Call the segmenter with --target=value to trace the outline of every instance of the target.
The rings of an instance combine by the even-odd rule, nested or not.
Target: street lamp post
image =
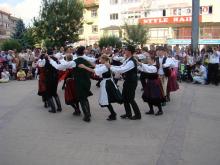
[[[199,23],[200,7],[200,0],[192,0],[192,42],[191,40],[192,46],[192,52],[194,56],[195,57],[197,53],[197,51],[199,40]]]

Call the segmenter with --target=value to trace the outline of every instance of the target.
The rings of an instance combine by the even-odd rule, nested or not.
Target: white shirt
[[[215,52],[217,53],[209,54],[209,63],[214,64],[219,63],[220,53],[219,52]]]
[[[122,56],[118,55],[114,55],[112,59],[116,61],[122,62],[126,59]]]
[[[202,76],[205,80],[207,77],[207,70],[202,64],[199,69],[199,73],[201,74],[201,78]]]
[[[65,71],[66,69],[75,68],[76,66],[76,65],[75,61],[66,61],[63,59],[59,60],[60,64],[58,64],[52,59],[49,60],[51,65],[58,70],[60,70]]]
[[[168,68],[166,67],[174,68],[175,67],[175,63],[173,59],[169,57],[167,57],[166,61],[163,65],[162,62],[163,64],[163,59],[166,57],[159,57],[159,61],[160,67],[158,71],[159,76],[160,75],[164,75],[163,67],[164,68]]]
[[[9,81],[9,79],[10,75],[8,71],[4,71],[6,72],[2,72],[1,75],[1,79],[4,80]]]
[[[157,69],[156,66],[147,64],[143,64],[143,62],[139,67],[138,65],[138,69],[142,72],[149,73],[157,73]]]
[[[96,62],[96,58],[92,57],[89,57],[84,54],[82,57],[83,58],[88,61],[92,63],[95,63]]]
[[[187,58],[187,64],[185,65],[193,65],[194,61],[193,57],[188,55]]]
[[[110,68],[113,72],[118,73],[123,73],[127,72],[135,67],[134,62],[129,59],[131,58],[129,58],[125,60],[121,66],[111,66]]]
[[[44,67],[46,63],[46,60],[44,59],[39,59],[37,62],[37,66],[40,67]]]
[[[164,75],[163,66],[162,62],[163,64],[163,58],[165,57],[159,57],[159,66],[160,64],[158,72],[159,75]]]
[[[94,70],[96,75],[100,77],[102,77],[102,74],[108,71],[108,67],[107,69],[106,65],[102,64],[98,64],[100,65],[96,65]]]

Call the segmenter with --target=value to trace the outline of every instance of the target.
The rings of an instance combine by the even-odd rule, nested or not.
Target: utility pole
[[[192,48],[192,52],[194,57],[198,56],[197,55],[197,51],[199,40],[199,24],[200,8],[200,0],[192,0],[192,42],[191,40]]]

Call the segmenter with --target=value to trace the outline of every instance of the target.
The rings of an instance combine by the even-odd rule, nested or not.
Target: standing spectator
[[[209,57],[208,72],[207,80],[207,84],[208,84],[213,81],[216,86],[218,85],[218,72],[219,64],[220,52],[216,50],[218,49],[216,47],[214,53],[212,49],[213,48],[208,48],[207,52]]]
[[[191,55],[191,51],[189,48],[188,54],[186,56],[186,63],[187,77],[188,81],[192,82],[193,81],[192,74],[192,69],[194,64],[194,60],[192,54]]]

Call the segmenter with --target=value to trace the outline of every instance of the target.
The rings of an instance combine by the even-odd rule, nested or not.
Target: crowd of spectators
[[[10,81],[11,80],[16,80],[20,81],[31,80],[36,78],[37,71],[36,64],[37,59],[38,61],[39,52],[40,54],[39,50],[34,50],[34,51],[27,49],[29,50],[24,50],[19,53],[15,50],[3,51],[0,52],[0,82],[4,82],[5,83]]]
[[[178,80],[183,81],[196,83],[203,84],[208,84],[212,83],[218,86],[219,80],[220,46],[215,46],[207,45],[203,48],[197,52],[197,56],[192,56],[191,46],[181,46],[177,45],[172,47],[173,46],[165,46],[168,57],[172,57],[176,62],[175,70],[178,74]],[[37,75],[37,68],[36,64],[38,59],[40,56],[40,49],[32,50],[24,50],[18,54],[16,51],[0,51],[0,82],[7,82],[10,80],[18,80],[20,81],[36,79]],[[123,49],[117,49],[110,46],[101,49],[97,44],[86,47],[85,56],[98,58],[102,54],[106,54],[110,57],[112,57],[112,62],[114,62],[114,65],[119,65],[122,61],[119,60],[122,59],[123,61]],[[144,47],[141,49],[136,49],[136,55],[139,60],[143,62],[149,56],[157,56],[157,45],[151,45],[148,47]],[[53,54],[60,55],[64,55],[67,53],[75,54],[75,48],[71,47],[65,48],[61,47],[59,50],[55,49]]]

